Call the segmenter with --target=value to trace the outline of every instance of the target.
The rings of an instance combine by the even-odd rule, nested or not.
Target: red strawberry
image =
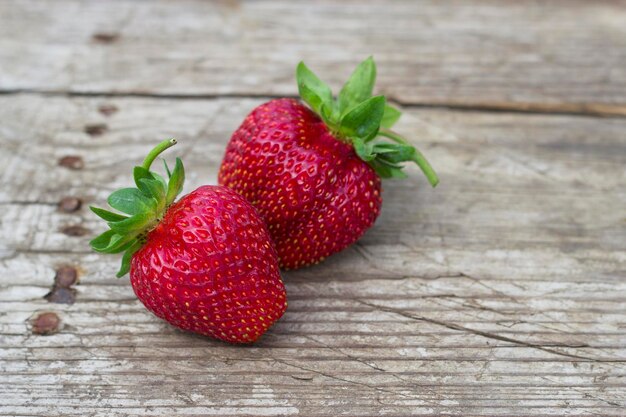
[[[381,205],[381,178],[404,177],[400,163],[413,160],[421,168],[433,186],[439,182],[436,175],[424,157],[402,137],[389,129],[400,118],[400,112],[387,104],[384,96],[371,97],[376,73],[375,65],[371,57],[359,65],[341,91],[337,100],[333,99],[330,89],[301,62],[298,67],[297,74],[300,95],[312,110],[294,100],[288,99],[273,100],[254,109],[235,132],[228,145],[219,174],[219,183],[235,190],[248,199],[259,211],[267,223],[278,253],[281,267],[292,269],[316,263],[354,243],[375,221],[379,214]]]
[[[95,213],[109,223],[110,229],[90,242],[94,250],[105,253],[125,252],[118,278],[130,271],[130,280],[136,295],[145,306],[157,316],[180,328],[234,343],[253,343],[277,320],[282,316],[286,308],[286,294],[279,272],[276,253],[265,225],[256,210],[242,197],[228,188],[219,186],[203,186],[173,202],[182,189],[184,174],[182,162],[178,159],[168,182],[154,172],[149,171],[150,165],[159,153],[176,143],[172,140],[162,142],[148,156],[141,167],[135,167],[134,176],[137,187],[118,190],[108,198],[109,205],[131,217],[92,207]]]

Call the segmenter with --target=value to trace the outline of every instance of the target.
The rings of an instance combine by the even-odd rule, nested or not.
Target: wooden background
[[[467,416],[626,415],[626,1],[287,1],[2,1],[0,7],[0,416],[229,415],[375,416],[458,415]],[[295,96],[294,67],[302,58],[337,90],[356,63],[373,53],[379,66],[379,89],[406,112],[398,128],[423,149],[441,176],[441,185],[433,191],[415,168],[409,180],[385,182],[383,213],[375,226],[356,245],[316,267],[284,274],[290,309],[277,325],[253,347],[232,346],[178,331],[149,314],[136,299],[127,279],[114,279],[118,258],[91,253],[86,242],[104,227],[85,207],[103,203],[110,190],[130,184],[130,170],[156,142],[175,135],[181,143],[168,154],[184,157],[189,175],[186,192],[203,183],[214,183],[225,144],[245,115],[255,106],[275,96]]]

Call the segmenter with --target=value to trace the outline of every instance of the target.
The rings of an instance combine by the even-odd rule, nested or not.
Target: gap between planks
[[[428,102],[404,101],[388,95],[389,101],[397,104],[407,109],[438,109],[470,112],[535,114],[544,115],[613,118],[626,118],[626,104],[586,103],[548,103],[526,102],[493,102],[489,101],[465,102]],[[141,98],[187,100],[247,99],[255,99],[300,98],[296,95],[277,95],[258,93],[187,94],[167,93],[150,93],[131,91],[114,92],[49,90],[35,89],[0,89],[0,96],[27,94],[54,97],[65,97],[70,98],[79,97],[130,98]]]

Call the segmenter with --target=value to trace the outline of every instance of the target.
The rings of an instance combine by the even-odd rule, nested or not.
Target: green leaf
[[[155,179],[144,179],[139,179],[139,188],[146,196],[150,196],[154,199],[156,203],[156,207],[155,209],[156,213],[161,213],[165,209],[166,203],[166,188],[159,180]]]
[[[137,186],[147,197],[156,198],[158,201],[165,196],[165,191],[167,187],[167,184],[163,178],[159,175],[146,169],[146,168],[140,166],[136,166],[133,171],[133,176]]]
[[[110,244],[111,240],[115,234],[115,232],[111,230],[106,231],[90,241],[89,243],[92,248],[97,251],[100,251],[107,247]]]
[[[152,175],[150,171],[147,169],[141,166],[135,166],[133,170],[133,177],[134,181],[138,188],[140,188],[140,180],[143,179],[152,179]]]
[[[171,175],[172,175],[168,165],[165,159],[163,159],[164,166],[169,180],[170,177],[171,179]]]
[[[108,223],[110,228],[114,231],[119,234],[125,234],[136,233],[140,232],[148,226],[155,221],[155,213],[151,212],[142,212],[133,216],[122,221],[116,222],[112,222]]]
[[[375,144],[373,148],[374,153],[379,154],[384,154],[384,159],[389,162],[396,163],[407,161],[414,161],[416,153],[416,149],[410,145],[392,144],[384,143],[382,144]]]
[[[321,114],[321,109],[323,103],[328,107],[332,108],[333,99],[331,91],[327,84],[322,81],[302,62],[297,65],[296,75],[300,97],[318,114]]]
[[[322,103],[320,109],[319,115],[322,119],[324,123],[332,129],[336,124],[335,120],[338,119],[333,108],[331,107],[332,103],[328,104],[329,103]]]
[[[177,157],[175,166],[170,178],[166,198],[166,205],[168,206],[173,203],[178,195],[182,190],[183,185],[185,178],[184,168],[181,160]]]
[[[424,174],[433,188],[439,183],[439,179],[436,173],[428,161],[420,151],[414,147],[402,136],[386,128],[380,128],[379,135],[393,140],[397,144],[378,144],[379,149],[391,149],[393,152],[388,151],[380,152],[382,158],[383,157],[389,161],[397,162],[406,161],[411,161],[417,164]]]
[[[341,115],[371,97],[376,78],[376,66],[371,56],[359,64],[341,90],[338,97],[338,109]]]
[[[125,219],[129,217],[119,214],[100,208],[92,206],[90,206],[91,211],[107,222],[114,221],[120,221]]]
[[[357,137],[361,138],[366,141],[373,139],[377,134],[383,114],[386,100],[384,96],[375,96],[359,104],[342,117],[340,125],[339,132],[343,136],[352,138]]]
[[[368,162],[373,160],[377,156],[373,152],[373,147],[371,142],[364,142],[363,139],[357,137],[352,139],[352,143],[356,153],[362,160]]]
[[[135,241],[125,252],[122,258],[121,266],[119,270],[116,275],[119,279],[130,271],[130,265],[133,255],[140,249],[142,245],[140,241]]]
[[[98,247],[99,248],[94,247],[92,248],[98,252],[111,254],[121,252],[127,249],[134,240],[136,240],[136,235],[132,234],[126,235],[122,235],[115,233],[112,237],[108,245],[104,248]]]
[[[124,213],[132,215],[142,212],[149,211],[154,211],[156,208],[156,201],[147,197],[137,188],[126,188],[115,191],[108,197],[108,202],[110,206]]]
[[[167,183],[164,178],[160,175],[156,173],[151,171],[151,176],[152,174],[153,179],[157,180],[162,186],[165,191],[167,188]]]
[[[402,114],[399,110],[392,106],[387,104],[384,111],[383,117],[381,121],[381,126],[385,128],[390,128],[398,121]]]
[[[395,164],[389,163],[385,161],[382,158],[378,157],[369,164],[372,166],[379,176],[383,178],[405,178],[406,176],[402,170],[402,167]]]
[[[166,195],[166,190],[163,186],[159,181],[155,179],[150,179],[144,178],[139,180],[139,189],[148,197],[153,198],[160,202],[164,200]]]

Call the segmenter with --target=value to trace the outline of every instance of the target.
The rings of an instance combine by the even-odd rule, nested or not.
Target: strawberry
[[[335,100],[330,89],[301,62],[296,70],[300,95],[310,108],[293,99],[276,99],[261,105],[253,110],[234,133],[228,145],[219,173],[219,183],[235,190],[248,199],[259,211],[266,221],[278,252],[281,268],[294,269],[316,263],[354,243],[374,223],[380,212],[381,204],[381,178],[404,177],[401,162],[414,161],[422,170],[433,187],[438,183],[437,175],[422,154],[401,136],[390,129],[402,114],[398,110],[387,104],[384,96],[371,96],[376,74],[375,61],[370,57],[358,66]]]
[[[134,177],[137,188],[125,188],[113,192],[108,199],[109,205],[125,215],[94,207],[92,211],[107,222],[110,229],[90,242],[93,249],[103,253],[124,253],[118,278],[130,271],[130,280],[136,296],[154,314],[179,328],[234,343],[252,343],[283,315],[287,305],[285,289],[279,273],[277,257],[266,226],[253,206],[233,190],[219,186],[203,186],[173,202],[183,187],[184,169],[181,160],[177,158],[175,167],[171,173],[167,167],[168,181],[149,169],[157,155],[177,142],[172,139],[161,143],[150,152],[142,166],[134,167]]]

